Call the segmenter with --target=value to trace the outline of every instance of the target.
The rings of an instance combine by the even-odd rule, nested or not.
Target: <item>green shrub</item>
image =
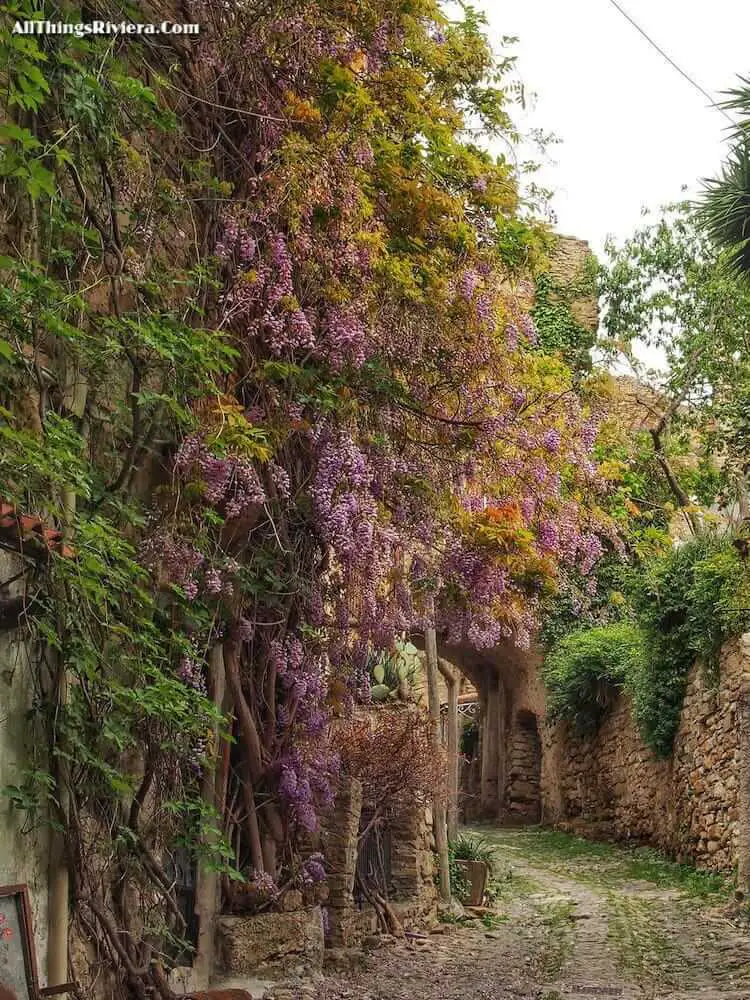
[[[469,891],[469,884],[461,868],[455,855],[454,845],[450,842],[448,851],[449,857],[449,872],[451,891],[452,897],[461,900],[466,898]],[[435,855],[435,872],[434,881],[437,886],[439,883],[439,861],[437,855]]]
[[[668,756],[671,752],[682,706],[688,674],[694,662],[700,661],[709,672],[717,670],[720,648],[728,638],[745,630],[750,622],[750,591],[746,566],[729,538],[710,534],[700,536],[645,564],[634,589],[633,600],[637,615],[647,637],[647,655],[629,672],[627,686],[633,698],[635,718],[644,740],[660,756]]]
[[[645,654],[644,638],[639,626],[630,622],[621,622],[570,633],[553,646],[545,660],[542,672],[548,695],[548,710],[551,718],[565,719],[581,734],[590,735],[599,725],[615,692],[623,687],[629,673],[636,669],[641,669]]]

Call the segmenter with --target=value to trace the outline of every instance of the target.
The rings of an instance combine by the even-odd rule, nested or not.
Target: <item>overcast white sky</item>
[[[553,203],[560,231],[588,240],[599,255],[610,232],[622,241],[639,225],[642,206],[653,207],[679,198],[683,183],[696,192],[700,179],[716,172],[723,156],[726,119],[665,62],[607,0],[473,0],[488,16],[493,42],[497,45],[502,35],[518,35],[519,74],[527,87],[538,95],[533,112],[519,120],[523,126],[537,126],[556,133],[564,141],[550,152],[553,160],[540,177],[557,192]],[[621,4],[688,74],[713,95],[733,85],[738,74],[750,75],[750,2],[743,0],[620,0]]]

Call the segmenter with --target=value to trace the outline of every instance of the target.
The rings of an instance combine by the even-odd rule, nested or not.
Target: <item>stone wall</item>
[[[323,821],[321,832],[321,848],[325,856],[328,875],[329,898],[326,913],[326,943],[333,947],[352,947],[361,942],[363,937],[374,932],[376,928],[376,916],[374,910],[359,911],[354,905],[354,888],[357,859],[357,844],[362,808],[362,790],[360,782],[355,779],[345,779],[340,782],[333,808]]]
[[[392,840],[391,884],[394,907],[402,919],[414,925],[429,923],[436,915],[437,893],[434,881],[434,843],[432,831],[432,811],[421,804],[407,801],[404,806],[393,818],[390,824]]]
[[[340,784],[332,810],[322,821],[320,844],[326,860],[329,894],[325,913],[326,943],[333,947],[354,947],[377,928],[376,912],[368,905],[357,906],[354,893],[359,835],[362,821],[362,786],[357,780],[345,779]],[[429,921],[434,914],[437,896],[433,878],[433,855],[431,847],[429,809],[407,797],[401,808],[396,809],[388,821],[391,846],[390,901],[401,919],[416,924]]]
[[[592,255],[589,244],[585,241],[570,236],[558,235],[551,256],[551,276],[562,286],[573,286],[585,275],[587,264]],[[595,295],[582,295],[571,302],[571,312],[576,320],[586,329],[592,332],[597,330],[599,319],[598,301]]]
[[[565,725],[546,726],[543,735],[544,760],[542,781],[543,821],[601,835],[654,844],[683,860],[691,860],[704,868],[727,871],[738,865],[744,869],[743,845],[750,819],[750,727],[741,710],[750,687],[750,633],[725,645],[721,660],[718,684],[712,684],[698,665],[691,671],[672,758],[659,761],[643,743],[633,723],[627,698],[619,696],[594,739],[583,740],[570,733]]]
[[[508,779],[505,798],[505,807],[511,816],[530,821],[538,821],[540,817],[540,783],[541,749],[536,717],[532,712],[518,712],[509,736],[508,757]]]

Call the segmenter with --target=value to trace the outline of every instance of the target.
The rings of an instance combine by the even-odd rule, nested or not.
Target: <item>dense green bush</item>
[[[690,669],[697,660],[709,672],[717,670],[722,643],[750,626],[750,576],[742,556],[729,537],[707,533],[639,564],[639,572],[630,574],[628,605],[635,620],[572,631],[552,645],[543,666],[543,678],[548,691],[550,716],[568,720],[580,733],[589,734],[598,728],[614,690],[625,687],[632,699],[634,718],[645,743],[663,758],[671,753]]]
[[[629,673],[627,685],[633,697],[635,719],[646,743],[660,756],[669,756],[677,728],[688,674],[693,663],[699,660],[708,672],[717,670],[720,647],[730,637],[743,631],[750,623],[750,591],[747,568],[730,538],[709,534],[700,536],[645,564],[635,583],[632,599],[639,620],[647,637],[648,655]]]
[[[599,725],[614,693],[623,686],[629,673],[636,667],[641,670],[645,654],[644,638],[640,628],[631,622],[621,622],[572,632],[560,640],[549,652],[543,666],[543,678],[548,691],[548,701],[550,717],[568,720],[580,734],[591,734]]]

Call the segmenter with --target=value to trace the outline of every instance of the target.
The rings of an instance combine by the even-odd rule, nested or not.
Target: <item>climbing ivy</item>
[[[559,353],[576,372],[589,372],[592,367],[591,350],[596,340],[596,330],[589,330],[576,318],[571,307],[576,300],[597,297],[598,264],[592,254],[587,259],[580,274],[570,283],[562,283],[548,271],[539,274],[535,283],[535,301],[532,313],[539,336],[540,346],[546,351]]]

